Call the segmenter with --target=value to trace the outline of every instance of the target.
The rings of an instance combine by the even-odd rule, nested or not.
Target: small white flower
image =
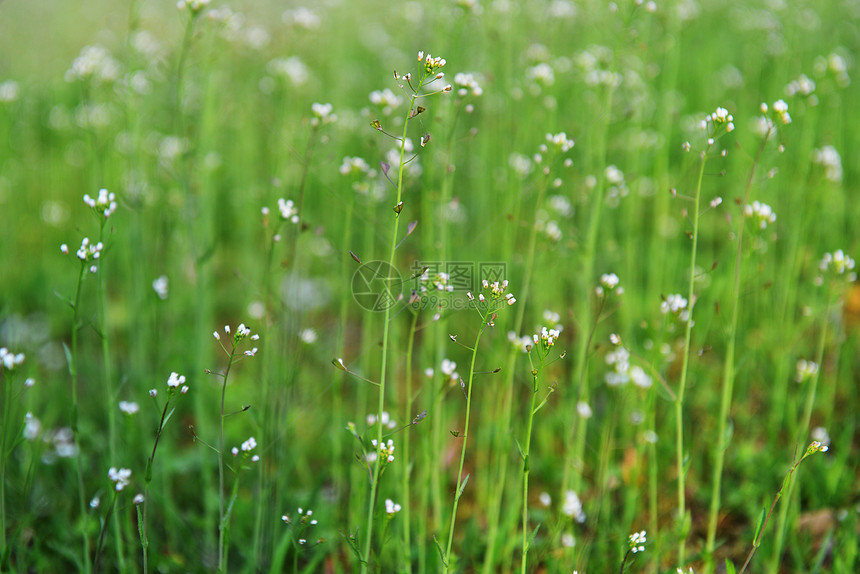
[[[108,472],[110,480],[116,483],[115,486],[116,491],[121,491],[129,484],[132,472],[130,469],[123,468],[117,469],[115,467],[111,467]]]
[[[576,493],[572,490],[567,490],[565,493],[562,509],[562,513],[567,516],[574,518],[580,524],[585,522],[586,517],[580,500]]]
[[[152,287],[158,297],[162,300],[166,300],[168,296],[168,278],[166,275],[162,275],[152,281]]]
[[[390,517],[397,513],[401,510],[401,505],[393,502],[390,498],[385,500],[386,514]]]
[[[119,404],[119,409],[124,413],[128,415],[132,415],[136,414],[139,410],[139,406],[136,402],[120,401]]]

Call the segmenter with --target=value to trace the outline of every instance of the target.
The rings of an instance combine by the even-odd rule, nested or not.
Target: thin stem
[[[223,378],[219,424],[219,444],[218,449],[219,471],[219,538],[218,542],[219,572],[222,574],[226,574],[226,554],[225,547],[226,525],[224,494],[224,420],[226,416],[225,411],[226,388],[230,370],[234,361],[235,345],[233,350],[230,354],[230,358]]]
[[[6,548],[6,493],[5,489],[7,465],[6,463],[7,445],[7,439],[9,435],[9,424],[12,394],[11,390],[13,379],[11,372],[7,372],[4,376],[1,372],[4,388],[3,425],[2,431],[3,435],[0,441],[2,444],[0,452],[0,548],[0,552],[5,552]]]
[[[477,355],[477,351],[481,337],[487,325],[487,318],[482,315],[482,322],[473,346],[472,353],[466,399],[466,410],[464,428],[463,432],[457,483],[454,498],[448,538],[443,566],[443,574],[447,574],[451,563],[451,551],[455,528],[457,509],[464,485],[463,480],[463,471],[468,438],[471,409],[472,385],[474,377],[474,368]]]
[[[720,502],[720,492],[725,453],[728,446],[726,439],[727,422],[731,404],[735,373],[734,357],[739,313],[744,231],[745,227],[744,211],[749,201],[750,193],[756,170],[770,135],[769,131],[763,138],[756,155],[747,181],[745,191],[738,218],[737,245],[735,261],[733,291],[733,307],[723,373],[722,390],[718,427],[715,443],[713,481],[708,528],[705,551],[706,560],[712,561]]]
[[[601,162],[600,173],[594,195],[591,199],[591,209],[584,252],[581,278],[586,288],[590,287],[594,270],[595,256],[605,191],[605,175],[602,175],[602,166],[606,164],[607,143],[614,92],[614,83],[607,88],[606,100],[604,106],[605,120],[596,155]],[[585,444],[588,418],[577,416],[577,423],[572,425],[574,436],[568,437],[568,441],[562,489],[562,497],[571,485],[573,491],[581,491],[582,472],[584,463]],[[576,354],[576,360],[573,381],[578,387],[578,401],[587,403],[589,399],[589,390],[586,378],[589,342],[591,337],[582,337],[582,330],[590,327],[592,323],[592,315],[588,297],[580,297],[581,302],[576,317],[580,329]],[[572,450],[569,444],[572,438],[575,442]],[[570,478],[570,468],[575,470]]]
[[[116,442],[117,438],[116,423],[116,410],[114,404],[114,394],[112,382],[110,351],[110,342],[107,330],[108,326],[107,311],[107,305],[105,293],[104,262],[101,258],[98,268],[98,294],[100,313],[100,334],[102,347],[103,370],[105,390],[105,397],[108,419],[109,462],[111,467],[116,465]],[[119,571],[125,571],[125,559],[123,539],[120,532],[120,521],[116,520],[113,525]],[[99,232],[99,242],[105,243],[104,233],[107,222],[107,218],[101,217]]]
[[[685,546],[687,534],[685,530],[686,519],[685,498],[685,481],[686,473],[684,465],[683,422],[683,411],[689,364],[691,337],[695,304],[695,294],[696,262],[699,231],[700,199],[704,172],[707,161],[708,149],[701,154],[701,160],[694,201],[693,215],[692,245],[690,259],[688,302],[688,308],[689,314],[686,322],[681,374],[677,398],[675,402],[676,420],[676,463],[678,475],[677,486],[677,514],[680,527],[677,552],[678,552],[677,565],[683,565],[685,561]]]
[[[404,468],[402,476],[403,480],[403,496],[406,503],[402,505],[404,514],[403,521],[403,548],[405,555],[402,566],[407,574],[411,574],[412,570],[410,520],[411,482],[410,433],[408,428],[402,442]],[[413,396],[412,386],[413,354],[414,342],[419,314],[416,310],[413,315],[410,327],[407,346],[405,379],[406,395],[404,421],[412,420]]]
[[[798,444],[803,444],[809,431],[812,411],[814,404],[823,361],[829,322],[828,317],[833,300],[833,294],[832,289],[828,296],[822,323],[821,334],[818,341],[816,356],[816,362],[819,366],[818,370],[810,380],[801,423],[796,439]],[[771,570],[775,570],[782,552],[789,507],[794,493],[794,482],[788,486],[787,500],[780,509],[778,517],[776,536],[773,553],[771,557]]]
[[[366,573],[369,564],[371,548],[373,525],[373,514],[376,501],[378,483],[382,465],[382,461],[379,451],[382,445],[383,437],[383,426],[380,422],[377,433],[377,458],[374,464],[373,476],[371,482],[366,524],[367,531],[361,566],[361,573]],[[378,402],[377,421],[381,421],[384,407],[391,310],[391,305],[385,305],[384,319]],[[404,122],[403,133],[400,143],[400,157],[396,200],[394,205],[398,205],[402,202],[403,182],[403,177],[405,169],[405,151],[407,134],[418,93],[426,77],[426,72],[422,72],[421,79],[411,98],[409,108]],[[386,289],[390,288],[391,273],[395,260],[395,253],[398,241],[398,234],[400,218],[400,213],[396,211],[391,236],[386,282]]]
[[[82,453],[78,428],[78,334],[80,317],[79,313],[83,280],[87,270],[87,261],[81,261],[73,309],[72,342],[70,372],[72,380],[72,399],[73,403],[71,424],[73,433],[76,452],[76,467],[78,483],[78,496],[79,508],[83,523],[82,542],[83,540],[84,562],[85,572],[88,574],[92,572],[88,534],[89,516],[86,505],[82,463]]]
[[[114,489],[113,497],[100,533],[95,557],[94,568],[94,574],[98,574],[100,564],[100,560],[105,538],[105,536],[112,518],[119,492]]]
[[[541,368],[532,371],[533,375],[533,379],[530,405],[527,426],[526,438],[523,451],[523,480],[522,503],[522,559],[521,570],[522,574],[526,574],[527,570],[527,558],[529,549],[528,530],[528,488],[530,469],[530,447],[537,395],[537,383]],[[541,353],[540,348],[537,353]]]

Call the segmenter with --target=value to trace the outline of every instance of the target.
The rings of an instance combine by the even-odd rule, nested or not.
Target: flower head
[[[638,532],[634,533],[629,536],[628,547],[629,551],[634,552],[632,553],[642,552],[645,550],[646,536],[646,531],[643,531]]]
[[[337,119],[337,115],[333,113],[333,105],[330,103],[320,104],[322,103],[314,103],[312,106],[312,110],[313,116],[311,120],[311,126],[318,126],[322,124],[327,124],[335,122]]]
[[[0,349],[0,367],[4,368],[10,372],[23,363],[25,356],[23,353],[16,353],[10,352],[5,346]]]
[[[98,197],[94,199],[87,194],[83,195],[83,201],[97,213],[107,219],[117,208],[117,204],[115,194],[105,189],[101,189],[99,192]]]
[[[130,482],[132,471],[129,469],[122,468],[118,469],[114,467],[110,467],[108,474],[110,480],[114,482],[116,491],[122,491]]]
[[[763,230],[767,228],[768,224],[773,224],[776,220],[776,215],[769,205],[754,200],[751,204],[747,204],[744,209],[744,215],[749,218],[752,219],[756,227]]]
[[[390,518],[401,510],[401,505],[393,502],[394,501],[390,499],[386,499],[385,502],[386,513]]]

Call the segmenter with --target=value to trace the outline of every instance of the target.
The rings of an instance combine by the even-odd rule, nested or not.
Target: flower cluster
[[[314,512],[309,509],[305,511],[300,507],[297,509],[298,519],[294,521],[289,514],[285,514],[281,517],[285,524],[289,525],[296,530],[297,543],[303,546],[307,544],[307,538],[305,538],[305,531],[311,526],[315,526],[319,523],[315,518],[311,518]],[[315,542],[318,544],[324,542],[324,538],[320,538]]]
[[[842,250],[838,250],[833,253],[825,253],[820,264],[820,270],[825,271],[831,270],[837,274],[843,274],[847,271],[853,270],[855,266],[855,261],[844,253]]]
[[[330,103],[320,104],[322,103],[312,103],[312,110],[313,116],[311,119],[311,125],[315,127],[326,124],[333,123],[337,120],[337,115],[333,111],[333,105]]]
[[[424,51],[419,51],[417,60],[424,62],[424,69],[427,74],[433,74],[439,69],[445,66],[446,60],[440,57],[434,57],[429,53],[425,55]]]
[[[620,386],[631,382],[638,387],[645,389],[651,388],[652,380],[642,367],[630,364],[630,352],[624,347],[619,345],[607,354],[605,360],[608,365],[612,366],[614,370],[605,374],[605,380],[608,385],[613,386]],[[620,342],[620,338],[616,339]]]
[[[770,206],[756,200],[751,203],[746,205],[744,209],[744,213],[745,217],[752,219],[756,228],[763,230],[767,228],[768,224],[773,224],[776,220],[776,215]]]
[[[570,150],[575,144],[574,140],[568,138],[565,132],[560,132],[556,134],[547,133],[545,138],[548,143],[560,152],[564,153]]]
[[[827,452],[829,449],[829,447],[824,445],[818,440],[812,442],[809,446],[806,451],[805,456],[809,456],[818,452]]]
[[[123,490],[130,482],[132,472],[130,469],[122,468],[118,469],[112,466],[107,473],[111,481],[115,482],[115,490],[118,492]]]
[[[302,524],[317,525],[317,520],[310,518],[314,512],[309,509],[305,512],[300,506],[297,510],[299,517],[299,522]],[[284,514],[286,515],[282,515],[282,519],[285,523],[290,524],[294,524],[289,514]]]
[[[25,356],[22,352],[16,354],[10,351],[5,346],[0,349],[0,366],[1,366],[10,372],[23,363]]]
[[[836,183],[842,182],[843,172],[840,153],[832,145],[826,145],[819,149],[813,150],[813,162],[824,167],[825,173],[825,178],[829,181]]]
[[[139,411],[139,407],[138,403],[134,402],[124,401],[120,401],[118,405],[120,410],[125,414],[129,416],[133,416],[135,414]]]
[[[574,490],[566,490],[564,497],[564,501],[562,507],[562,514],[572,518],[581,524],[585,522],[586,518],[581,501]]]
[[[381,444],[374,438],[371,442],[372,446],[377,449],[383,460],[383,464],[388,463],[392,463],[395,459],[394,455],[395,447],[393,440],[389,439]]]
[[[386,513],[388,517],[392,517],[401,510],[401,505],[393,502],[394,501],[390,499],[386,499],[385,502]]]
[[[97,214],[102,216],[106,219],[116,211],[117,207],[117,203],[115,199],[115,194],[105,189],[100,189],[98,197],[94,199],[87,194],[83,196],[83,202],[93,209]]]
[[[480,97],[484,92],[472,73],[457,73],[454,78],[454,86],[456,89],[457,96],[464,97],[470,94],[476,97]]]
[[[734,130],[733,116],[723,107],[718,107],[714,112],[707,116],[700,123],[700,128],[708,134],[708,146],[714,145],[717,135],[722,131],[728,133]],[[684,148],[688,149],[687,143]]]
[[[542,327],[539,334],[534,334],[532,338],[535,345],[539,345],[543,352],[547,353],[551,347],[553,347],[561,332],[559,329]]]
[[[88,237],[84,237],[82,241],[81,246],[74,254],[83,262],[93,262],[93,264],[89,267],[89,271],[94,273],[98,270],[95,261],[99,259],[104,246],[102,242],[92,243]],[[61,244],[60,250],[64,255],[69,253],[69,248],[67,244]]]
[[[257,447],[256,439],[252,436],[242,443],[240,448],[234,447],[231,450],[231,454],[234,456],[239,456],[241,448],[241,452],[246,459],[249,455],[252,462],[258,462],[260,457],[256,454],[250,455],[251,451]]]
[[[299,221],[298,209],[292,200],[287,200],[283,198],[278,198],[278,207],[281,219],[284,221],[289,221],[296,225]]]
[[[670,294],[662,301],[660,310],[663,315],[671,314],[679,318],[681,321],[686,322],[689,318],[688,300],[679,294]]]
[[[369,98],[372,104],[380,107],[384,115],[390,115],[394,109],[400,106],[403,99],[388,88],[381,90],[376,90],[370,93]]]
[[[339,171],[343,176],[354,175],[360,175],[369,174],[373,171],[367,161],[360,157],[355,157],[345,156],[339,169]]]
[[[183,11],[187,9],[193,14],[197,14],[201,12],[204,8],[210,4],[210,0],[178,0],[176,5],[178,10]]]
[[[232,343],[233,352],[244,340],[248,339],[255,341],[259,340],[259,334],[251,334],[251,330],[242,323],[236,328],[236,332],[233,336]],[[258,348],[256,347],[243,352],[247,356],[253,356],[258,352]],[[216,330],[213,335],[216,340],[221,341],[221,334]],[[228,336],[231,332],[231,329],[229,325],[224,325],[224,331]]]
[[[795,379],[797,383],[802,383],[813,378],[819,372],[819,367],[817,363],[803,359],[798,359],[796,366],[796,375]]]
[[[368,414],[366,418],[367,424],[372,426],[378,422],[384,427],[390,429],[394,429],[397,425],[396,421],[391,418],[388,412],[383,411],[381,417],[379,417],[375,414]]]
[[[152,287],[156,294],[160,300],[166,300],[168,296],[169,288],[169,281],[167,275],[162,275],[152,281]]]
[[[167,380],[168,394],[168,398],[173,397],[177,392],[184,395],[188,392],[189,388],[185,383],[186,381],[186,377],[175,372],[171,372]],[[158,393],[157,389],[151,389],[149,393],[151,397],[156,397]]]
[[[0,83],[0,103],[11,103],[17,100],[20,95],[20,86],[15,80],[8,80]]]
[[[120,66],[107,49],[99,45],[85,46],[79,55],[73,62],[71,67],[65,74],[65,80],[69,82],[92,79],[101,82],[113,82],[120,74]]]
[[[638,532],[634,533],[629,536],[628,547],[629,551],[636,553],[645,551],[646,535],[646,531],[643,531]]]
[[[443,358],[441,365],[441,370],[443,374],[447,376],[450,380],[455,381],[459,379],[459,375],[456,370],[457,364],[453,361],[447,358]]]
[[[823,274],[816,279],[816,284],[822,284],[826,275],[832,281],[841,281],[854,282],[857,278],[857,274],[854,270],[856,261],[839,249],[832,253],[825,253],[819,264],[819,270]]]
[[[602,298],[608,293],[613,293],[617,295],[621,295],[624,293],[624,289],[620,285],[620,280],[615,273],[611,273],[607,274],[602,274],[600,280],[600,285],[595,290],[597,296]]]
[[[792,80],[785,88],[785,92],[787,96],[792,97],[796,95],[808,96],[812,95],[816,88],[815,82],[804,74],[801,74],[796,80]]]

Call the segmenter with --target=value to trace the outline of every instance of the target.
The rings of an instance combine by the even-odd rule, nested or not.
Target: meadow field
[[[798,0],[414,0],[410,1],[94,0],[79,2],[4,0],[0,13],[0,572],[584,573],[857,572],[860,567],[860,286],[855,286],[860,222],[859,2]]]

